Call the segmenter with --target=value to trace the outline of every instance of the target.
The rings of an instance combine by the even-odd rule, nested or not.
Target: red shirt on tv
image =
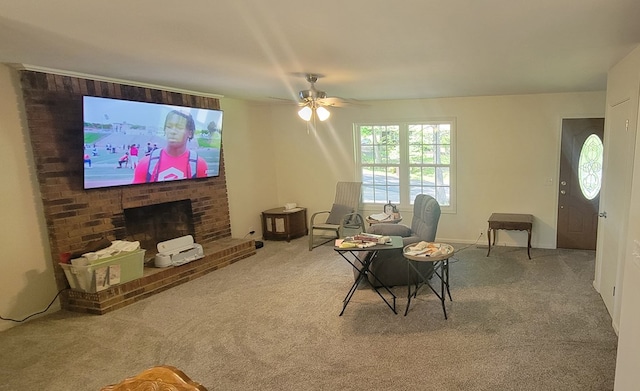
[[[141,159],[134,172],[134,176],[133,183],[143,183],[147,182],[147,175],[150,174],[150,176],[149,182],[164,181],[168,181],[189,178],[193,177],[189,161],[190,150],[188,150],[176,157],[169,155],[163,148],[160,152],[159,159],[154,169],[149,174],[149,169],[150,161],[152,156],[146,156]],[[207,177],[207,164],[205,160],[198,156],[196,166],[196,177],[200,178]]]

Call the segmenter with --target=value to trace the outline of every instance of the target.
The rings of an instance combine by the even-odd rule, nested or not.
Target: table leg
[[[445,302],[445,294],[444,287],[445,285],[444,280],[445,279],[441,278],[441,304],[442,306],[445,319],[447,319],[447,316]],[[448,287],[447,290],[448,292]]]
[[[423,282],[416,282],[416,287],[413,293],[411,291],[412,284],[408,284],[408,291],[407,304],[404,315],[406,316],[410,307],[411,297],[416,297],[418,291],[423,285],[427,285],[438,298],[441,302],[445,319],[448,319],[445,302],[446,300],[445,291],[445,287],[451,301],[452,300],[449,288],[449,281],[448,259],[445,259],[434,263],[434,273],[441,279],[441,286],[440,293],[431,285],[426,277],[416,268],[411,260],[407,260],[410,266],[418,275]],[[408,283],[410,280],[410,271],[408,271]],[[438,268],[441,268],[440,273],[438,273]]]
[[[373,286],[374,290],[378,295],[387,305],[395,314],[397,314],[396,307],[395,309],[396,303],[396,296],[369,268],[370,265],[377,254],[377,253],[373,256],[372,256],[369,262],[367,269],[367,273],[374,277],[374,279],[392,296],[393,302],[392,306],[383,295],[379,292],[378,287]]]
[[[451,302],[452,300],[452,298],[450,293],[449,284],[449,261],[450,260],[446,259],[444,261],[443,259],[445,271],[446,282],[445,282],[448,295],[450,299]]]
[[[407,296],[407,304],[405,310],[404,316],[408,315],[408,311],[410,306],[412,296],[415,298],[420,287],[426,283],[428,284],[427,280],[418,270],[413,264],[413,261],[407,260],[410,267],[407,268],[407,287],[408,291]],[[423,281],[423,282],[416,281],[414,293],[411,292],[411,287],[414,285],[410,283],[411,279],[411,270],[413,269]],[[434,289],[429,285],[432,290]],[[433,292],[437,295],[435,291]]]
[[[411,300],[411,296],[412,296],[411,292],[411,288],[412,284],[410,283],[411,279],[411,267],[407,267],[407,287],[408,291],[407,296],[407,304],[405,310],[404,316],[406,316],[407,315]],[[417,283],[416,285],[416,294],[417,292]],[[406,260],[410,263],[412,261]]]
[[[441,280],[442,287],[443,286],[447,285],[446,286],[447,293],[450,299],[451,302],[452,300],[449,287],[449,264],[448,259],[446,259],[442,261],[443,263],[443,273],[444,279]],[[444,289],[442,289],[442,305],[445,318],[446,319],[448,319],[445,303]]]
[[[347,306],[355,292],[360,282],[364,277],[366,273],[365,272],[363,268],[359,273],[359,274],[352,286],[343,300],[343,306],[339,316],[342,316]]]
[[[528,234],[528,243],[527,247],[528,257],[531,261],[530,248],[531,250],[531,243],[532,229],[529,229],[527,230]]]
[[[383,283],[379,279],[370,269],[370,265],[377,255],[377,251],[372,252],[362,260],[354,253],[350,251],[347,251],[361,264],[361,268],[359,268],[342,253],[344,252],[339,252],[340,255],[359,272],[358,276],[343,301],[343,308],[339,315],[342,316],[347,306],[355,292],[360,282],[365,278],[366,274],[371,274],[393,298],[393,305],[380,293],[377,287],[373,287],[374,290],[394,313],[397,314],[395,307],[396,303],[396,295]]]
[[[490,226],[487,230],[488,246],[487,258],[489,256],[491,249],[491,230]],[[494,232],[494,238],[495,236],[495,230]]]
[[[413,264],[413,261],[407,260],[410,267],[407,268],[407,287],[408,291],[407,296],[407,304],[405,310],[404,316],[406,316],[410,306],[412,296],[415,298],[420,287],[426,283],[428,284],[427,279],[419,271]],[[411,279],[411,274],[412,268],[423,281],[423,282],[416,281],[414,293],[411,292],[411,287],[414,285],[410,283]],[[429,287],[433,290],[433,288]]]
[[[440,273],[442,273],[438,275],[436,265],[434,265],[434,273],[440,278],[441,282],[441,291],[439,296],[443,310],[444,315],[445,319],[448,319],[445,303],[446,299],[445,292],[445,286],[446,284],[446,289],[450,299],[452,301],[449,289],[448,276],[448,259],[437,262],[437,263],[441,270]]]
[[[363,261],[355,254],[351,253],[356,260],[360,263],[361,267],[359,269],[354,263],[345,256],[343,252],[339,252],[339,255],[343,257],[354,269],[358,270],[358,275],[356,279],[349,290],[347,294],[343,300],[343,306],[339,316],[342,316],[347,306],[355,292],[359,284],[366,275],[369,263],[367,259]]]

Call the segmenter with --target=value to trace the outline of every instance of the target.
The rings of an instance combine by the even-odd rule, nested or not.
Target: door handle
[[[607,215],[606,210],[605,212],[601,212],[597,215],[600,217],[607,218]]]

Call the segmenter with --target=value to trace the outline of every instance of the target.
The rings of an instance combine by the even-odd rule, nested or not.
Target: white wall
[[[474,242],[482,229],[486,231],[488,218],[492,212],[532,213],[535,217],[532,247],[554,248],[556,243],[557,193],[562,118],[579,117],[603,117],[605,109],[605,92],[577,93],[482,97],[370,102],[360,107],[331,109],[332,115],[328,124],[318,123],[318,130],[308,133],[304,123],[296,116],[296,106],[276,105],[272,106],[275,165],[278,176],[278,206],[287,202],[296,202],[309,208],[309,213],[330,208],[334,197],[335,181],[356,178],[353,156],[352,123],[393,120],[412,120],[455,117],[457,124],[457,213],[442,215],[437,235],[439,240]],[[500,244],[526,246],[526,233],[501,231],[498,238]],[[404,217],[410,216],[411,210],[402,210]]]
[[[622,292],[618,300],[619,304],[619,333],[616,372],[615,391],[637,390],[640,382],[640,361],[637,356],[640,351],[640,312],[637,307],[640,302],[640,168],[640,137],[636,137],[634,165],[626,245],[624,249],[623,264],[619,271],[622,280],[621,289],[615,290]],[[640,45],[615,67],[622,65],[627,69],[626,80],[622,88],[632,88],[635,95],[632,100],[637,99],[638,89],[638,80],[640,76]],[[638,115],[640,108],[634,106],[633,118],[629,121],[636,124],[636,130],[640,130]]]
[[[227,98],[220,100],[224,113],[223,144],[233,237],[242,238],[251,230],[256,230],[255,239],[261,238],[260,212],[292,201],[309,208],[309,213],[330,208],[334,197],[336,181],[355,179],[352,131],[353,122],[455,117],[457,121],[458,173],[457,213],[442,216],[438,234],[440,240],[474,242],[480,229],[485,230],[489,213],[504,211],[533,213],[536,217],[533,239],[533,247],[555,247],[556,195],[555,183],[558,175],[559,141],[562,117],[604,116],[605,92],[371,102],[361,107],[333,109],[330,121],[319,125],[318,130],[307,132],[306,124],[297,117],[295,105],[270,105]],[[0,64],[0,97],[1,107],[0,126],[6,139],[0,152],[9,158],[0,179],[8,192],[2,192],[2,213],[11,224],[4,225],[1,243],[7,251],[0,264],[0,315],[7,317],[23,317],[44,308],[56,293],[53,272],[48,259],[48,246],[33,167],[18,82],[11,79],[12,70]],[[526,238],[520,233],[504,233],[498,238],[503,244],[525,246]],[[0,329],[11,327],[12,323],[0,321]],[[411,211],[402,211],[406,217]]]
[[[221,107],[224,112],[222,137],[227,187],[230,210],[232,237],[237,238],[252,238],[259,239],[262,235],[260,212],[278,205],[276,173],[274,164],[273,143],[271,132],[264,122],[268,120],[268,111],[263,107],[255,107],[244,101],[234,99],[222,98]],[[253,236],[247,234],[251,231],[256,231]]]
[[[0,214],[3,218],[3,224],[0,224],[0,248],[2,252],[0,259],[0,315],[6,318],[20,319],[45,309],[57,292],[50,256],[42,206],[39,194],[30,144],[26,128],[20,87],[16,72],[0,63],[0,132],[2,139],[0,146],[0,154],[3,158],[0,180],[2,188],[0,192]],[[4,330],[18,324],[0,319],[0,330]],[[57,301],[50,311],[54,311],[60,308]]]

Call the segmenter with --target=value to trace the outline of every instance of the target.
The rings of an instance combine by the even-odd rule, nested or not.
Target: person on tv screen
[[[187,147],[187,142],[193,138],[195,133],[195,123],[191,115],[175,110],[167,114],[164,126],[164,131],[166,139],[166,147],[153,150],[148,156],[141,158],[135,169],[133,183],[141,183],[176,180],[188,178],[207,177],[207,162],[195,152]]]
[[[139,156],[138,158],[139,152],[139,146],[135,144],[131,144],[129,147],[129,151],[131,167],[133,169],[135,169],[139,161]]]
[[[126,153],[120,157],[118,161],[118,167],[116,168],[122,168],[124,163],[124,168],[128,167],[129,161],[129,154],[128,152],[124,152]]]

